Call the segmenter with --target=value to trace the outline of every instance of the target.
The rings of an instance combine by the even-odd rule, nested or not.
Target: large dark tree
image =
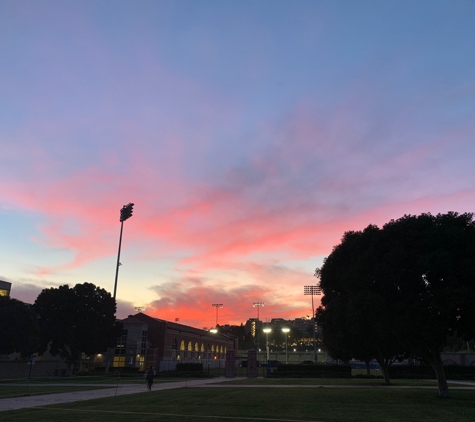
[[[320,277],[320,285],[324,293],[322,305],[317,311],[318,322],[323,328],[323,338],[325,346],[332,356],[345,361],[354,358],[362,360],[369,364],[369,360],[376,359],[381,367],[385,382],[389,385],[388,367],[404,353],[403,341],[404,329],[400,321],[402,317],[398,303],[393,301],[394,289],[386,284],[380,268],[382,254],[380,229],[375,226],[369,226],[362,232],[346,232],[340,245],[335,247],[321,269],[317,269],[316,275]]]
[[[42,353],[48,349],[52,355],[59,355],[63,358],[72,366],[78,361],[82,353],[89,355],[104,352],[107,348],[112,346],[121,333],[121,326],[116,321],[115,316],[116,304],[109,292],[90,283],[78,284],[71,289],[67,284],[56,288],[44,289],[37,298],[33,306],[40,318],[40,324],[42,335]]]
[[[448,397],[448,389],[440,355],[450,335],[457,335],[467,340],[475,338],[475,225],[472,214],[452,214],[408,216],[388,222],[381,230],[372,225],[363,231],[346,233],[340,245],[336,246],[318,273],[324,295],[319,313],[319,318],[324,328],[324,339],[336,352],[356,357],[362,350],[356,345],[362,346],[365,352],[379,360],[378,355],[393,358],[403,354],[410,354],[422,358],[433,367],[437,375],[440,396]]]
[[[30,306],[18,300],[1,296],[0,301],[0,354],[10,354],[16,352],[20,353],[24,357],[29,356],[37,351],[39,346],[39,332],[36,314]]]

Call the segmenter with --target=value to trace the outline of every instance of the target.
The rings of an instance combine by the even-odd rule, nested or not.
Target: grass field
[[[241,385],[324,385],[333,385],[356,386],[384,386],[384,382],[383,379],[373,378],[344,378],[340,379],[332,378],[255,378],[253,379],[243,379],[226,381],[226,382],[220,384]],[[397,380],[391,380],[390,386],[437,386],[437,380],[415,380],[399,379]]]
[[[142,422],[155,421],[191,421],[210,420],[215,422],[246,421],[307,422],[311,421],[334,422],[350,421],[373,422],[418,421],[449,422],[473,422],[475,418],[475,391],[452,390],[450,399],[440,399],[436,389],[364,388],[271,388],[220,387],[212,388],[183,388],[175,390],[154,391],[118,397],[0,413],[0,421],[17,422],[75,421],[88,422],[93,421],[116,422],[138,420]]]

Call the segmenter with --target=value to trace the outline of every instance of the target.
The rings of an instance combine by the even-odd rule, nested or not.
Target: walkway
[[[0,412],[5,411],[44,406],[49,405],[66,403],[118,396],[123,395],[147,392],[145,384],[124,384],[113,387],[109,384],[62,384],[55,385],[68,386],[83,386],[112,387],[97,390],[92,390],[30,396],[0,399]],[[154,391],[187,387],[199,387],[262,388],[356,388],[377,388],[386,389],[390,388],[405,389],[411,388],[424,389],[436,389],[437,385],[431,386],[389,386],[345,385],[299,385],[295,384],[289,385],[237,385],[233,384],[215,385],[221,382],[246,379],[245,377],[237,377],[232,379],[220,377],[221,378],[188,380],[176,382],[156,383],[152,386]],[[451,390],[475,390],[475,382],[453,381],[449,381]],[[46,384],[14,384],[17,386],[43,386]],[[0,384],[5,386],[10,384]],[[47,384],[53,386],[56,384]]]
[[[111,386],[111,384],[63,384],[56,385],[67,386],[83,386],[112,387],[93,390],[81,391],[62,393],[28,396],[0,399],[0,412],[5,411],[44,406],[49,405],[66,403],[118,396],[123,395],[147,392],[146,384],[124,384],[116,386]],[[226,378],[214,378],[212,379],[202,379],[165,383],[156,383],[152,386],[154,391],[187,387],[195,387],[204,386],[208,384],[226,381],[230,380]],[[24,384],[26,386],[45,386],[45,384],[32,384]],[[15,384],[15,386],[22,386],[23,384]],[[49,384],[48,385],[53,386],[56,384]],[[10,384],[2,384],[5,386]]]

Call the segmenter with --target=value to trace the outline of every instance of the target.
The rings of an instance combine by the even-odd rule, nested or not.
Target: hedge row
[[[436,379],[436,374],[430,365],[394,365],[389,367],[388,372],[390,379]],[[475,366],[466,366],[448,365],[444,367],[445,375],[448,380],[475,380]]]
[[[276,370],[269,373],[269,376],[274,377],[311,378],[351,378],[351,365],[318,365],[320,364],[312,365],[288,364],[287,365],[279,364]]]

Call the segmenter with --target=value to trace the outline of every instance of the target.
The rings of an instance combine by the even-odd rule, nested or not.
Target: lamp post
[[[268,337],[269,333],[273,330],[269,327],[265,327],[263,330],[263,331],[266,335],[266,354],[267,364],[269,361],[269,346]]]
[[[257,333],[257,351],[259,354],[259,309],[264,306],[264,303],[262,302],[254,302],[253,305],[253,307],[257,307],[257,325],[256,329]]]
[[[286,360],[286,365],[288,362],[288,348],[287,344],[288,340],[288,333],[290,332],[290,328],[284,327],[283,326],[282,331],[285,335],[285,342]]]
[[[211,305],[213,306],[211,307],[215,307],[216,309],[216,328],[218,325],[218,309],[222,308],[225,305],[217,303],[216,303]]]
[[[316,325],[315,316],[314,303],[313,296],[317,295],[321,295],[321,287],[317,285],[313,285],[311,286],[304,286],[304,295],[311,295],[312,299],[312,309],[313,331],[313,335],[314,357],[314,362],[317,363],[317,359],[316,338]]]
[[[121,225],[119,243],[116,270],[114,288],[113,297],[115,302],[116,296],[117,285],[118,279],[118,275],[120,263],[120,259],[121,245],[123,229],[123,222],[132,216],[133,208],[134,204],[133,203],[129,203],[129,204],[123,206],[120,211],[120,219]]]

